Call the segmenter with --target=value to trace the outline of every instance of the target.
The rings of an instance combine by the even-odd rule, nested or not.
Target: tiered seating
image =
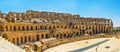
[[[16,45],[15,45],[7,40],[3,39],[5,38],[0,37],[0,52],[27,52],[25,50],[21,48]]]

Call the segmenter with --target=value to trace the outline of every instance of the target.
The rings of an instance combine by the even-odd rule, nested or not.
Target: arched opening
[[[98,34],[98,30],[96,30],[96,34]]]
[[[49,36],[50,35],[46,34],[46,38],[49,38]]]
[[[72,38],[74,36],[73,32],[70,36]]]
[[[74,28],[74,26],[71,27]]]
[[[46,31],[47,27],[46,25],[44,29],[45,29]]]
[[[109,33],[109,30],[107,28],[106,33]]]
[[[62,39],[63,34],[60,34],[60,39]]]
[[[27,41],[27,37],[25,35],[25,44]]]
[[[12,26],[10,26],[10,31],[12,31]]]
[[[93,34],[96,34],[95,30],[93,30]]]
[[[54,35],[53,33],[53,37],[56,37]]]
[[[63,26],[60,27],[63,28]]]
[[[65,37],[63,38],[66,38],[66,34],[62,35]]]
[[[29,43],[31,41],[31,37],[29,35],[29,39],[28,37]]]
[[[55,29],[55,26],[53,26],[53,29]]]
[[[16,26],[14,26],[14,31],[16,31]]]
[[[82,34],[84,35],[85,34],[85,30],[82,30]]]
[[[58,35],[57,33],[56,38],[59,38],[59,34]]]
[[[41,38],[44,39],[44,34],[41,34]]]
[[[2,37],[6,39],[8,39],[7,34],[5,32]]]
[[[59,26],[56,27],[59,28]]]
[[[81,37],[83,35],[81,31],[80,34]]]
[[[20,26],[18,26],[18,30],[20,30]]]
[[[101,32],[99,29],[98,33],[100,34]]]
[[[23,43],[23,37],[21,37],[21,43]]]
[[[15,45],[15,39],[13,37],[13,42]]]
[[[31,26],[31,30],[33,30],[33,26]]]
[[[35,40],[39,41],[39,34],[38,33],[36,37],[38,38]]]
[[[23,25],[22,30],[25,30],[25,27]]]
[[[49,26],[49,29],[51,29],[51,26]]]
[[[76,35],[79,36],[79,32],[77,32]]]
[[[37,31],[37,27],[36,25],[36,29]]]
[[[66,38],[69,38],[68,32],[66,35]]]
[[[29,26],[27,26],[27,30],[29,30]]]
[[[8,31],[8,26],[6,26],[6,31]]]
[[[17,36],[17,45],[19,45],[19,38]]]
[[[78,28],[76,25],[76,30]]]
[[[81,29],[81,26],[79,26],[79,29]]]
[[[65,26],[65,30],[67,27],[68,26]]]
[[[89,34],[92,35],[92,32],[90,30]]]
[[[41,25],[40,28],[41,31],[43,29]]]
[[[70,38],[70,34],[68,32],[68,38]]]

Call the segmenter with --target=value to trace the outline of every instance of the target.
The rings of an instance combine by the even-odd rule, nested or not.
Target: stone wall
[[[101,33],[108,34],[112,34],[113,26],[112,20],[111,19],[99,18],[86,18],[82,17],[79,15],[74,15],[66,13],[47,12],[43,11],[42,12],[29,10],[24,13],[14,12],[10,12],[7,14],[0,13],[0,16],[2,16],[0,19],[0,30],[2,34],[2,36],[15,44],[23,44],[27,42],[38,41],[41,39],[54,38],[60,39],[67,38],[78,37],[76,36],[90,35],[103,34]],[[4,16],[5,15],[7,16]]]
[[[89,39],[100,38],[110,38],[114,36],[112,35],[97,35],[93,36],[83,36],[70,38],[64,39],[60,39],[47,43],[43,43],[42,46],[39,47],[38,44],[36,48],[37,50],[35,51],[42,52],[47,49],[52,47],[56,46],[67,43],[77,41]],[[34,47],[33,45],[32,47]]]

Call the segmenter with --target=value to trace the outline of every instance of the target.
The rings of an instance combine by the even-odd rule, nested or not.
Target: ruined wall
[[[16,44],[23,44],[27,42],[35,41],[39,41],[41,39],[52,38],[54,37],[58,39],[69,38],[75,37],[78,36],[90,35],[103,34],[103,33],[106,34],[112,34],[113,26],[112,20],[108,19],[100,18],[88,18],[80,17],[80,15],[74,15],[66,13],[47,12],[42,12],[29,10],[24,13],[13,12],[9,12],[8,14],[2,14],[1,12],[0,16],[3,16],[6,18],[1,17],[2,20],[0,20],[0,31],[2,32],[2,36],[12,42]],[[4,20],[6,21],[1,21]],[[5,16],[3,15],[7,15]]]

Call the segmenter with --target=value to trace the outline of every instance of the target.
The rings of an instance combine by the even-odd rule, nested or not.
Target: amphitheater
[[[49,12],[43,11],[37,11],[29,10],[27,11],[22,13],[18,12],[10,12],[7,14],[0,12],[0,43],[0,47],[4,45],[1,44],[7,44],[3,46],[5,47],[3,48],[7,48],[2,50],[0,50],[0,52],[33,52],[42,52],[47,49],[59,45],[71,42],[83,40],[97,38],[104,38],[113,37],[113,23],[111,19],[99,18],[94,18],[90,17],[88,18],[82,17],[79,15],[74,15],[66,13]],[[7,51],[8,48],[8,50],[12,50],[11,51]],[[13,49],[12,47],[13,45]],[[16,51],[17,50],[19,51]]]

